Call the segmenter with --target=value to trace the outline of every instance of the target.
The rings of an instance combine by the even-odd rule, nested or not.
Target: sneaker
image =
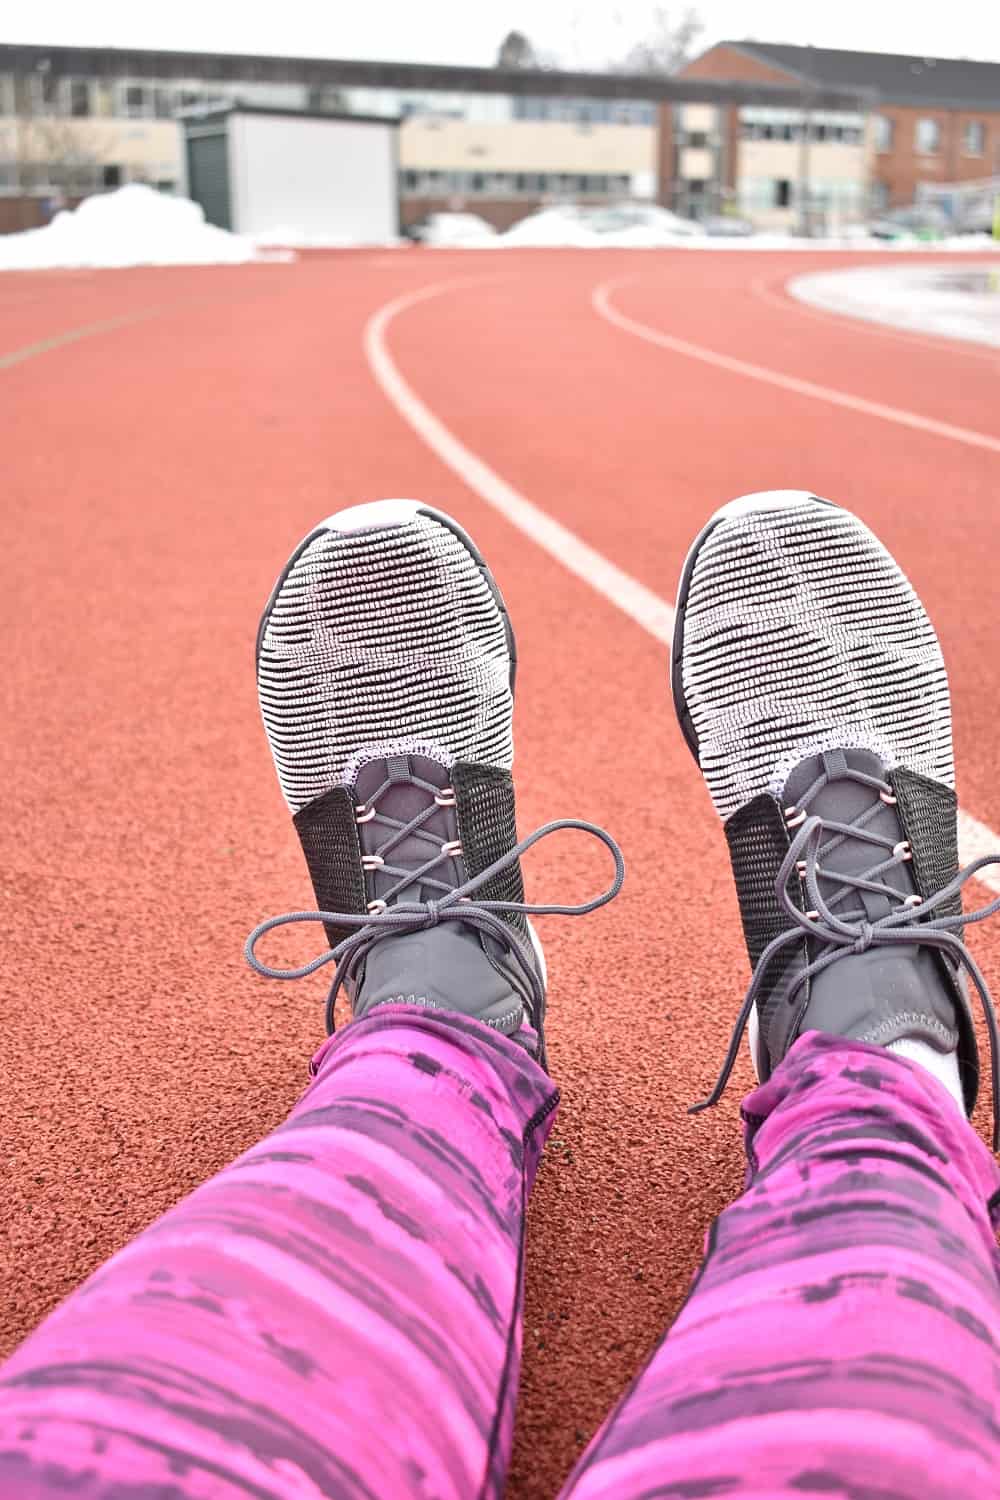
[[[614,897],[624,877],[620,853],[609,835],[580,820],[560,820],[518,845],[512,775],[512,721],[516,652],[510,620],[498,587],[474,543],[453,519],[416,501],[391,500],[346,509],[324,521],[293,552],[270,596],[257,633],[257,677],[261,710],[279,781],[303,849],[318,909],[265,921],[247,940],[247,961],[267,977],[298,978],[332,961],[338,963],[326,1010],[331,1031],[335,998],[343,983],[357,1018],[384,1004],[404,1003],[470,1015],[527,1046],[544,1062],[545,961],[528,913],[590,911]],[[583,829],[605,842],[615,857],[615,879],[608,892],[578,908],[526,905],[519,856],[536,840],[563,826]],[[273,970],[255,958],[255,944],[271,927],[298,921],[322,922],[331,950],[295,970]]]
[[[927,1045],[954,1074],[969,1113],[977,1096],[979,1061],[962,971],[970,974],[982,1000],[992,1043],[997,1029],[986,985],[962,941],[961,884],[990,858],[959,873],[949,690],[940,648],[927,614],[900,567],[863,523],[847,511],[808,493],[778,491],[736,499],[716,513],[695,540],[681,575],[672,658],[672,689],[681,729],[698,762],[726,833],[753,977],[719,1081],[700,1109],[720,1098],[748,1024],[756,1074],[766,1080],[799,1036],[814,1029],[906,1051],[913,1042]],[[977,920],[1000,907],[998,902],[964,920]],[[991,1046],[996,1098],[997,1047]]]

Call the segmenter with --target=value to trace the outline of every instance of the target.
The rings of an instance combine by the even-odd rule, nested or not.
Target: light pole
[[[801,93],[801,126],[798,176],[799,232],[804,237],[811,237],[810,196],[810,155],[812,78],[811,71],[811,46],[808,46],[805,72]]]

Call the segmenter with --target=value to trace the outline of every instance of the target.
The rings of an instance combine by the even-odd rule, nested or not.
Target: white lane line
[[[755,277],[749,285],[753,296],[784,313],[822,323],[828,328],[835,327],[852,336],[856,334],[875,335],[882,338],[918,346],[938,354],[943,353],[989,361],[997,367],[999,351],[965,343],[942,336],[932,336],[880,323],[869,322],[845,313],[822,310],[797,298],[789,290],[783,296],[776,288],[788,288],[792,279],[785,273],[778,279]]]
[[[53,335],[26,346],[4,353],[0,353],[0,370],[7,369],[27,360],[78,341],[109,332],[157,316],[166,309],[157,306],[122,315]]]
[[[600,316],[617,327],[649,343],[729,372],[846,409],[885,420],[910,429],[927,433],[991,452],[1000,453],[1000,438],[943,422],[902,409],[856,396],[727,355],[670,335],[621,313],[611,302],[612,291],[637,278],[625,277],[603,283],[592,292],[592,304]]]
[[[388,350],[385,337],[387,328],[399,314],[422,302],[469,285],[473,277],[433,284],[390,301],[373,315],[364,329],[364,350],[377,383],[393,405],[433,452],[476,494],[563,565],[664,644],[671,642],[674,614],[673,608],[639,581],[628,575],[512,487],[466,446],[441,421],[417,395],[401,375]],[[475,278],[476,284],[483,285],[483,278]]]
[[[670,646],[675,613],[673,606],[600,554],[506,482],[454,434],[415,392],[398,368],[388,348],[386,333],[396,317],[410,308],[487,278],[466,278],[433,284],[388,302],[371,316],[363,332],[364,351],[376,383],[395,409],[431,451],[479,497],[566,568],[664,645]],[[960,857],[963,864],[1000,848],[1000,838],[980,822],[962,811],[958,812]],[[1000,895],[1000,866],[992,866],[976,877],[989,889]]]

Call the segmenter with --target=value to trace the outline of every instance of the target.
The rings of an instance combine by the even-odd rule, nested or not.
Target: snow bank
[[[76,210],[59,213],[47,227],[0,237],[0,270],[159,265],[231,264],[262,258],[252,241],[206,223],[200,206],[186,199],[167,196],[145,185],[133,184],[112,192],[85,199]]]
[[[798,276],[788,283],[788,291],[800,300],[828,311],[893,326],[1000,347],[1000,259],[989,262],[967,262],[959,266],[893,266],[860,268]]]
[[[249,243],[260,249],[366,249],[374,250],[393,249],[408,246],[410,242],[397,236],[382,240],[375,239],[361,241],[349,237],[317,234],[305,230],[298,226],[286,224],[245,236]]]
[[[450,240],[427,242],[479,249],[527,248],[634,249],[679,248],[730,252],[769,250],[822,251],[860,250],[921,252],[932,251],[980,252],[994,243],[984,236],[963,236],[931,242],[916,239],[888,241],[871,237],[864,228],[854,228],[834,237],[805,239],[788,233],[764,232],[736,237],[709,235],[698,225],[654,204],[626,204],[604,208],[583,208],[568,203],[546,207],[519,221],[504,233],[466,231]]]

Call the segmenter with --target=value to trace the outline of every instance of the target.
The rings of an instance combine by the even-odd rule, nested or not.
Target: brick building
[[[721,180],[724,149],[717,122],[740,108],[781,109],[799,97],[786,83],[733,83],[654,76],[443,66],[391,62],[0,43],[0,232],[41,223],[45,204],[55,192],[71,199],[138,180],[168,191],[183,189],[184,167],[178,115],[229,105],[400,117],[400,219],[406,224],[439,209],[470,209],[503,228],[543,204],[563,200],[600,204],[629,199],[675,201],[692,214],[717,206],[717,193],[673,193],[676,164],[660,139],[664,121],[670,133],[675,112],[684,109],[676,137],[688,183]],[[816,106],[835,110],[850,104],[836,90],[826,90]]]
[[[952,183],[987,178],[1000,173],[1000,64],[743,41],[718,43],[684,68],[681,78],[790,85],[801,90],[802,119],[811,111],[811,96],[820,89],[854,92],[866,117],[872,208],[912,203],[921,184]],[[755,142],[776,137],[746,130],[747,118],[733,107],[726,132],[732,145],[726,159],[727,186],[736,197],[746,198],[740,186],[748,175],[746,157]]]

